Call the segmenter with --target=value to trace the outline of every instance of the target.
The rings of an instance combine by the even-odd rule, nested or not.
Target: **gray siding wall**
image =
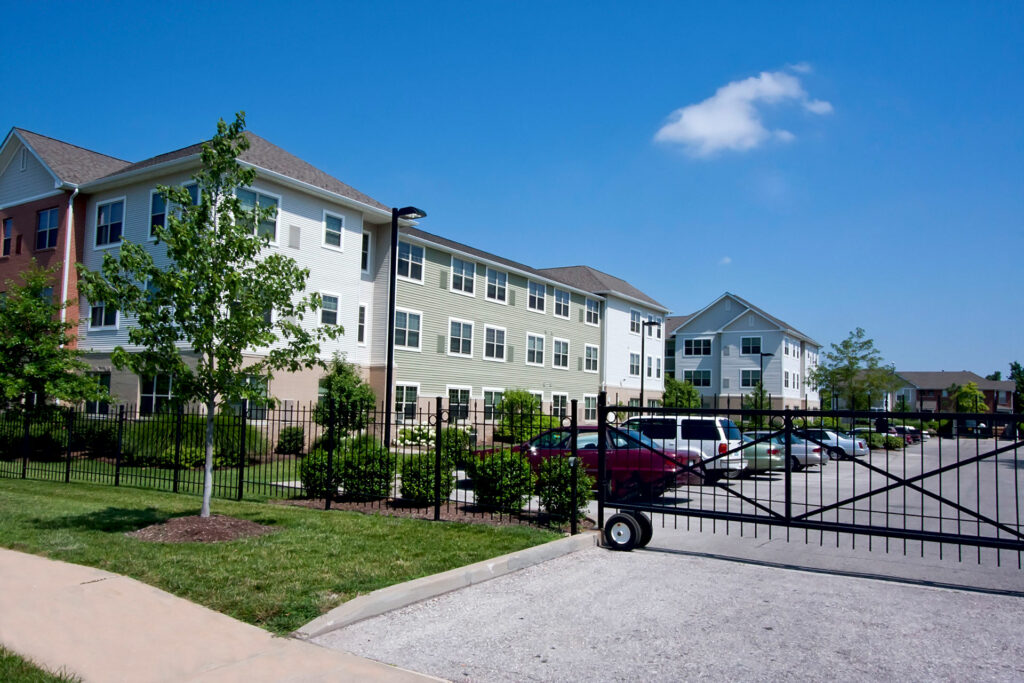
[[[55,181],[53,177],[39,161],[31,153],[27,153],[25,161],[25,168],[21,169],[22,151],[23,147],[19,145],[11,145],[15,148],[9,164],[0,171],[0,206],[6,206],[22,202],[31,197],[35,197],[55,190]]]

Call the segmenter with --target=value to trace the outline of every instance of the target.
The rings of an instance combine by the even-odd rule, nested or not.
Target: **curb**
[[[596,532],[584,532],[579,534],[474,564],[380,589],[356,598],[345,603],[294,631],[291,636],[305,641],[363,620],[468,586],[486,581],[531,566],[597,545],[600,534]]]

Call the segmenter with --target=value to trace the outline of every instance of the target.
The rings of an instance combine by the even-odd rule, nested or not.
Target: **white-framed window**
[[[761,336],[755,337],[741,337],[741,355],[759,355],[761,352]]]
[[[790,384],[790,375],[789,371],[784,371],[784,386],[785,388],[789,388]]]
[[[257,207],[270,210],[270,215],[262,219],[255,228],[255,234],[261,236],[267,236],[271,244],[277,244],[277,221],[279,213],[278,209],[281,198],[259,191],[237,188],[235,192],[243,211],[251,212]]]
[[[11,249],[13,234],[13,218],[3,218],[2,251],[0,251],[0,256],[9,256],[11,253]]]
[[[800,389],[800,377],[798,373],[794,373],[793,378],[793,388],[796,389]]]
[[[366,231],[362,231],[361,252],[361,272],[369,272],[371,259],[371,234]]]
[[[483,390],[484,420],[492,420],[500,417],[496,409],[503,397],[504,388],[485,388]]]
[[[423,284],[423,271],[424,249],[422,246],[412,244],[404,242],[399,242],[397,266],[397,276],[403,279]]]
[[[657,399],[649,399],[648,402],[648,408],[656,408],[660,407],[660,401]]]
[[[711,387],[711,370],[684,370],[683,377],[684,381],[690,383],[695,387]]]
[[[416,311],[396,309],[394,334],[395,334],[394,344],[396,348],[403,348],[413,350],[420,350],[421,324],[421,313]]]
[[[330,213],[324,210],[323,215],[323,246],[326,248],[339,251],[343,251],[344,216]]]
[[[326,325],[338,325],[339,296],[334,294],[325,293],[321,292],[322,301],[321,314],[321,324]]]
[[[570,316],[570,300],[571,302],[570,292],[558,289],[554,289],[554,315],[559,318],[568,319]]]
[[[415,420],[417,412],[417,401],[419,389],[419,384],[397,384],[395,388],[394,401],[394,409],[400,421]]]
[[[158,189],[155,188],[150,191],[150,216],[149,239],[156,240],[156,226],[163,228],[167,227],[168,205],[165,199],[160,193]],[[197,183],[189,183],[184,186],[189,193],[191,199],[191,203],[194,207],[199,204],[199,191]]]
[[[630,353],[629,360],[629,375],[635,377],[639,377],[641,372],[641,363],[640,354],[636,353]]]
[[[122,238],[125,203],[124,197],[107,201],[97,205],[96,220],[95,247],[100,248],[119,244]]]
[[[449,401],[449,416],[450,420],[468,420],[471,394],[471,387],[454,386],[448,385],[447,390]]]
[[[755,387],[759,383],[761,378],[759,369],[745,369],[741,371],[741,387],[746,388],[750,388]]]
[[[504,304],[507,303],[507,273],[493,269],[488,267],[486,273],[487,286],[486,293],[486,299]]]
[[[597,300],[588,298],[586,301],[586,311],[585,322],[590,325],[598,326],[600,323],[600,302]]]
[[[164,411],[169,405],[173,397],[173,389],[172,376],[165,374],[159,374],[149,377],[140,377],[140,393],[139,414],[148,415]]]
[[[629,398],[627,404],[631,408],[638,408],[642,405],[639,398]],[[639,411],[631,411],[627,414],[631,417],[640,415]]]
[[[555,338],[553,341],[553,350],[552,367],[559,369],[568,369],[569,363],[569,340]]]
[[[470,296],[475,296],[475,264],[452,255],[451,260],[451,278],[450,287],[451,291],[456,292]]]
[[[655,369],[656,371],[655,376],[656,380],[661,378],[662,368],[662,360],[660,357],[655,359],[656,360]]]
[[[538,402],[538,406],[542,406],[544,401],[544,396],[542,391],[529,390],[528,393],[532,396],[536,398]]]
[[[255,420],[266,420],[269,404],[269,393],[268,389],[269,381],[266,376],[246,375],[244,379],[245,384],[257,391],[259,395],[267,398],[268,400],[249,400],[246,405],[246,417]],[[241,415],[243,407],[243,403],[239,400],[228,405],[234,414]]]
[[[712,339],[684,339],[683,355],[688,356],[710,356],[712,347]]]
[[[118,313],[117,309],[102,302],[94,303],[90,306],[90,316],[88,329],[92,330],[109,329],[116,329],[118,326]]]
[[[449,330],[448,355],[472,357],[472,352],[473,322],[453,318],[449,318]]]
[[[641,311],[634,309],[630,309],[630,333],[640,335],[642,328],[642,315]]]
[[[106,401],[87,401],[85,404],[85,413],[92,415],[107,415],[109,412],[109,403]],[[109,392],[111,384],[111,372],[90,372],[89,375],[95,378],[100,386],[104,388]]]
[[[50,208],[37,212],[37,225],[35,251],[53,248],[57,246],[59,228],[59,208]]]
[[[504,362],[506,359],[505,350],[506,330],[503,328],[485,325],[484,359]]]
[[[585,345],[584,372],[598,372],[599,368],[599,346],[588,344]]]
[[[543,366],[544,362],[544,357],[545,337],[542,335],[527,333],[527,344],[526,365],[532,365]]]
[[[655,315],[649,314],[647,316],[647,321],[648,325],[646,327],[647,333],[647,337],[650,338],[654,337],[655,333],[655,329],[658,327],[655,323],[657,322]]]
[[[367,304],[360,304],[358,310],[357,333],[357,343],[361,345],[366,345],[366,324]]]
[[[568,415],[568,396],[564,393],[556,393],[552,392],[551,410],[551,414],[557,417],[563,418]]]
[[[583,418],[585,422],[595,422],[597,419],[597,405],[598,397],[595,395],[587,395],[585,394],[583,398],[584,400],[584,413]]]
[[[656,339],[661,339],[662,333],[663,320],[659,317],[655,316],[648,316],[648,321],[656,323],[648,328],[648,336],[653,335]]]
[[[646,359],[646,374],[648,378],[653,378],[653,357],[649,356]]]
[[[546,287],[544,284],[528,281],[528,309],[534,311],[543,313],[545,311],[546,291]]]

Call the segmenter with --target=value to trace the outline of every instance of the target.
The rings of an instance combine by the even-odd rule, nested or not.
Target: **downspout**
[[[78,186],[75,186],[73,191],[70,196],[68,201],[65,242],[64,247],[64,253],[63,276],[61,294],[61,299],[62,305],[60,311],[61,323],[66,322],[66,307],[62,304],[68,300],[69,273],[71,266],[70,258],[73,229],[73,202],[79,192]]]

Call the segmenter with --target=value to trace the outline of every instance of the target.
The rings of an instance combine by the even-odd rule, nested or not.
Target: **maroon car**
[[[606,466],[609,483],[607,494],[610,500],[635,497],[650,499],[658,497],[668,489],[689,484],[700,485],[704,479],[701,453],[697,450],[661,450],[649,438],[636,431],[608,427],[607,434]],[[570,457],[572,432],[568,428],[556,428],[544,432],[518,448],[526,454],[534,471],[538,471],[542,460],[553,457]],[[596,426],[580,426],[578,430],[577,451],[588,474],[596,480],[598,473],[598,447],[599,433]]]

